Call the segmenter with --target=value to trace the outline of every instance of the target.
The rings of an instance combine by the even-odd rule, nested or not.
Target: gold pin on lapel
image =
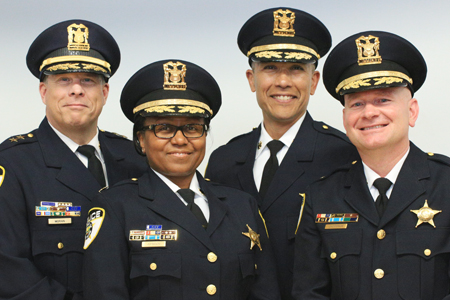
[[[262,144],[262,143],[260,140],[257,146],[258,151],[260,148],[261,150]]]
[[[433,220],[434,216],[439,213],[443,211],[441,210],[435,210],[431,209],[428,205],[427,200],[425,200],[424,206],[418,210],[409,210],[412,212],[416,214],[418,218],[418,221],[415,227],[416,228],[423,223],[428,223],[434,227],[435,229],[436,227]]]

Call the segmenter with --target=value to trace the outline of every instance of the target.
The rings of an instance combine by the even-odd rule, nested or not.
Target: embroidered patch
[[[101,208],[95,207],[91,209],[90,209],[88,214],[86,226],[85,241],[83,249],[87,249],[89,246],[94,240],[99,232],[103,222],[105,215],[105,210]]]

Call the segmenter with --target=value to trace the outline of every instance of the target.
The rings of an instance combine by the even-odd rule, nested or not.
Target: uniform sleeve
[[[0,299],[7,299],[13,298],[17,300],[40,299],[46,300],[63,299],[66,293],[66,289],[59,283],[43,275],[34,264],[32,258],[32,251],[29,224],[27,217],[28,212],[26,204],[26,200],[23,191],[27,187],[22,185],[16,176],[12,167],[7,164],[3,158],[0,161],[0,226],[1,230],[0,239]]]
[[[256,221],[258,225],[258,234],[260,234],[260,240],[262,251],[256,246],[254,248],[256,252],[257,277],[254,285],[252,286],[250,299],[267,300],[274,300],[281,299],[279,289],[276,273],[276,268],[273,254],[264,220],[261,215],[257,207],[257,203],[255,199],[251,197],[252,203],[252,207]]]
[[[84,257],[83,270],[83,278],[84,300],[112,300],[119,299],[124,300],[129,299],[129,272],[128,247],[127,242],[122,225],[108,202],[107,198],[100,194],[93,201],[94,206],[89,212],[87,222],[86,236],[87,236],[84,247],[86,249]]]
[[[310,192],[309,188],[306,194],[306,199],[295,241],[295,252],[293,284],[293,293],[294,299],[330,299],[331,291],[331,282],[329,270],[326,259],[321,258],[321,249],[322,245],[320,232],[317,229],[311,203]]]

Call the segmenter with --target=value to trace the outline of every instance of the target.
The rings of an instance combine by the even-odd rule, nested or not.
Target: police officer
[[[219,87],[211,75],[197,65],[181,60],[164,60],[147,65],[132,76],[122,91],[121,103],[124,114],[134,123],[134,138],[136,149],[146,157],[151,168],[142,177],[125,181],[108,190],[101,192],[94,202],[88,216],[85,245],[84,282],[86,299],[175,299],[280,299],[271,252],[263,222],[259,216],[256,201],[249,195],[238,190],[209,183],[196,170],[205,155],[206,137],[210,121],[217,113],[221,105],[221,95]]]
[[[321,75],[316,69],[319,59],[327,53],[331,45],[331,37],[326,27],[312,15],[296,9],[281,7],[262,11],[250,18],[241,29],[238,38],[239,49],[248,57],[251,68],[246,74],[251,90],[256,93],[256,99],[262,111],[263,120],[260,126],[251,132],[234,138],[226,145],[219,148],[211,155],[205,177],[210,179],[248,192],[256,198],[268,228],[270,240],[274,250],[277,267],[278,279],[283,299],[291,299],[292,279],[292,272],[294,257],[294,240],[298,224],[299,212],[307,185],[330,172],[335,168],[352,160],[356,155],[356,151],[345,136],[337,130],[321,122],[315,122],[307,111],[310,96],[314,94]]]
[[[39,128],[28,133],[11,137],[0,145],[0,226],[2,230],[0,240],[0,299],[80,299],[82,294],[81,276],[85,222],[91,199],[103,187],[143,173],[145,169],[141,157],[135,153],[132,142],[119,135],[98,130],[97,125],[99,115],[106,102],[109,90],[108,80],[117,70],[120,60],[119,48],[112,36],[103,28],[96,24],[85,20],[70,20],[53,25],[40,34],[30,46],[27,57],[27,65],[32,74],[40,80],[39,89],[42,100],[46,107],[46,115]]]
[[[427,70],[425,62],[421,54],[410,42],[392,33],[377,31],[366,31],[351,36],[340,43],[330,54],[324,66],[324,82],[329,93],[344,105],[344,126],[351,141],[357,148],[360,158],[347,166],[340,168],[328,177],[312,185],[306,194],[306,201],[297,237],[293,295],[297,299],[450,299],[450,246],[449,242],[450,228],[450,158],[440,155],[423,152],[408,139],[409,127],[414,127],[419,111],[418,101],[413,96],[424,82]]]

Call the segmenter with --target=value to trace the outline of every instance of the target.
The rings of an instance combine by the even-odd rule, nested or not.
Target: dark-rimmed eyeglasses
[[[184,137],[189,138],[198,138],[202,137],[207,129],[207,124],[188,124],[181,126],[177,126],[170,124],[151,124],[153,125],[145,126],[140,130],[143,131],[149,130],[153,131],[156,137],[165,139],[169,139],[174,137],[180,129]]]

